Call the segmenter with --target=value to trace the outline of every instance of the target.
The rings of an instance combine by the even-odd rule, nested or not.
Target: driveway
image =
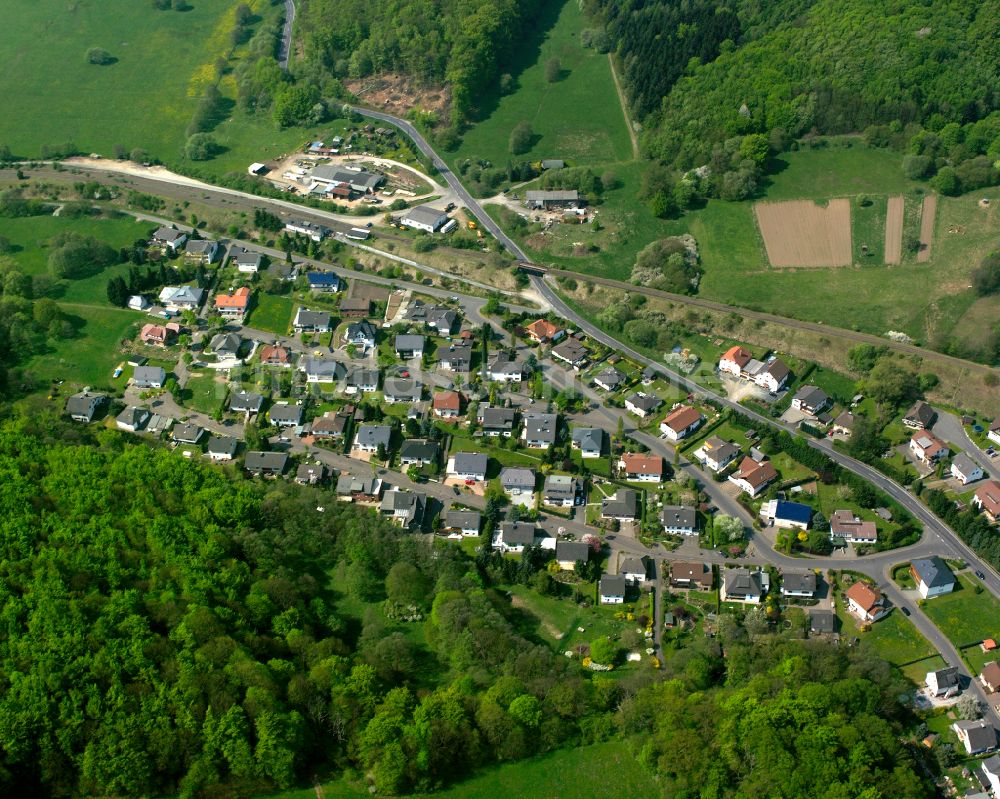
[[[975,444],[969,436],[959,417],[951,413],[938,410],[937,419],[932,427],[932,432],[941,439],[962,449],[978,464],[982,467],[987,476],[994,479],[1000,479],[1000,465]]]

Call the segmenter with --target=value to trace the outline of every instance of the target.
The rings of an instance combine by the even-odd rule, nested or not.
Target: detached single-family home
[[[874,588],[863,582],[859,581],[854,583],[847,589],[846,594],[848,602],[848,609],[863,621],[870,622],[875,622],[887,615],[890,610],[884,597],[879,590]]]
[[[482,482],[486,480],[488,464],[488,456],[484,453],[457,452],[450,457],[447,466],[448,477],[461,479],[470,482]]]
[[[313,464],[302,464],[297,469],[294,481],[301,485],[317,485],[325,482],[327,475],[327,471],[326,466],[320,463]]]
[[[909,443],[909,448],[912,454],[919,460],[927,464],[932,464],[949,455],[950,451],[947,445],[930,432],[925,430],[914,434]]]
[[[810,632],[816,634],[834,634],[837,630],[837,617],[833,612],[822,610],[813,610],[809,612],[810,626]]]
[[[950,471],[952,476],[964,485],[974,482],[983,478],[984,474],[983,470],[980,465],[973,460],[967,453],[961,452],[954,457],[951,464]]]
[[[973,756],[989,752],[997,748],[997,735],[996,730],[988,720],[984,719],[974,720],[959,720],[953,723],[951,727],[969,755]]]
[[[555,549],[555,559],[561,570],[568,571],[574,571],[578,562],[586,563],[588,561],[590,552],[590,546],[584,542],[568,541],[557,541]]]
[[[948,567],[940,557],[932,556],[928,558],[915,559],[911,562],[910,571],[921,597],[926,599],[952,592],[956,583],[954,576]]]
[[[143,429],[149,421],[151,414],[148,409],[135,406],[126,406],[116,418],[116,425],[119,429],[130,432],[137,432]]]
[[[490,437],[496,437],[500,436],[509,438],[512,434],[516,417],[516,409],[510,408],[492,407],[488,405],[480,405],[477,416],[477,420],[482,426],[484,435]]]
[[[341,300],[339,305],[340,315],[346,319],[353,319],[364,318],[368,316],[371,310],[371,299],[350,297],[346,297]]]
[[[661,509],[660,520],[664,533],[675,535],[695,535],[697,531],[697,517],[696,510],[692,507],[667,505]]]
[[[600,604],[623,604],[627,588],[627,583],[626,578],[622,575],[612,575],[606,574],[601,577],[599,585],[599,590]]]
[[[188,233],[169,227],[161,227],[154,232],[152,239],[152,245],[174,254],[184,245],[188,238]]]
[[[524,423],[521,437],[528,448],[546,449],[556,442],[558,433],[558,414],[552,413],[525,413],[523,419]]]
[[[260,351],[260,361],[262,365],[272,366],[287,367],[291,367],[291,358],[290,351],[283,346],[277,345],[264,345]]]
[[[609,367],[598,373],[594,378],[594,384],[599,387],[607,391],[616,391],[623,385],[626,380],[626,375],[615,367]]]
[[[625,399],[625,409],[641,418],[645,418],[657,410],[664,402],[657,396],[647,394],[643,392],[636,392]]]
[[[243,391],[231,395],[229,402],[230,410],[234,413],[244,413],[248,419],[252,414],[256,414],[261,411],[264,401],[263,396],[257,393]]]
[[[852,434],[855,424],[855,415],[848,411],[842,411],[833,421],[831,429],[833,433],[848,436]]]
[[[307,383],[334,383],[346,378],[347,368],[341,363],[331,358],[316,356],[307,356],[300,361],[299,367],[305,375]]]
[[[523,363],[505,353],[502,353],[497,355],[489,365],[488,370],[488,374],[489,380],[496,382],[513,383],[520,383],[523,379],[523,374],[524,370]]]
[[[799,388],[794,395],[791,402],[791,407],[807,415],[815,417],[830,405],[830,397],[821,389],[816,386],[810,385],[806,385]]]
[[[739,447],[716,436],[710,436],[694,454],[695,459],[699,461],[702,465],[714,472],[719,472],[726,468],[741,452]]]
[[[980,772],[988,785],[994,797],[1000,797],[1000,755],[994,755],[980,763]]]
[[[426,496],[422,493],[406,491],[396,488],[390,491],[385,492],[380,508],[381,513],[392,518],[401,526],[406,529],[412,529],[419,526],[422,522],[424,510],[426,505]]]
[[[387,425],[379,425],[361,424],[358,429],[352,448],[366,453],[376,453],[380,445],[388,451],[391,440],[391,428]]]
[[[631,585],[640,585],[645,582],[647,575],[647,565],[644,557],[630,556],[623,559],[619,565],[619,575],[624,577],[627,583]]]
[[[378,369],[356,366],[349,371],[345,379],[345,393],[349,394],[366,393],[378,391],[380,373]]]
[[[368,320],[362,320],[360,321],[351,323],[346,327],[343,338],[345,344],[350,344],[365,350],[373,349],[376,345],[377,335],[377,331],[374,325]]]
[[[288,232],[300,234],[304,235],[316,242],[320,242],[331,232],[329,228],[303,220],[290,220],[286,221],[284,229]]]
[[[82,391],[71,396],[67,399],[65,410],[72,420],[88,423],[92,421],[97,411],[107,400],[107,395],[88,391]]]
[[[344,437],[349,422],[352,417],[350,413],[346,412],[338,412],[328,411],[321,417],[314,420],[311,426],[311,434],[317,438],[339,439]]]
[[[140,330],[139,338],[142,343],[148,345],[165,347],[175,338],[177,325],[160,325],[152,323],[147,323]]]
[[[518,496],[535,492],[536,476],[533,469],[522,467],[504,467],[500,474],[500,483],[505,492],[512,496]]]
[[[410,404],[420,402],[423,395],[423,385],[418,381],[412,378],[392,377],[387,377],[384,382],[383,390],[385,402],[389,404],[403,403]]]
[[[424,322],[427,327],[435,331],[438,335],[446,337],[451,335],[454,328],[459,319],[459,315],[455,310],[441,306],[435,306],[428,309],[425,321]]]
[[[577,370],[586,365],[590,354],[586,347],[576,337],[567,337],[566,339],[552,348],[551,353],[553,359],[561,361],[567,364]]]
[[[992,661],[984,666],[982,671],[979,676],[979,679],[984,688],[991,693],[995,693],[1000,692],[1000,662],[996,661]]]
[[[760,571],[752,571],[744,567],[725,569],[723,576],[720,597],[722,601],[739,602],[751,604],[759,604],[762,600],[765,592],[764,573]]]
[[[759,461],[750,456],[746,456],[735,472],[729,476],[729,481],[738,486],[740,490],[754,497],[763,492],[770,483],[777,479],[778,473],[770,460],[763,460]]]
[[[498,533],[494,540],[494,548],[506,553],[507,552],[522,553],[525,547],[533,546],[535,542],[535,529],[532,522],[516,522],[506,521],[501,523]]]
[[[467,373],[471,370],[472,352],[472,343],[469,341],[461,341],[450,345],[446,351],[438,351],[438,355],[441,368],[447,371],[461,373]]]
[[[628,521],[635,520],[639,515],[639,495],[637,491],[630,489],[619,488],[612,497],[606,497],[602,500],[601,517],[621,521]]]
[[[320,292],[329,292],[333,293],[341,291],[342,287],[342,281],[339,276],[331,272],[310,271],[306,273],[306,277],[308,284],[310,290]]]
[[[949,667],[926,673],[925,684],[930,695],[936,697],[949,697],[957,695],[961,690],[960,674],[957,667]]]
[[[718,368],[720,372],[727,373],[737,378],[741,376],[744,368],[752,359],[751,353],[739,346],[733,346],[722,355],[718,364]]]
[[[481,521],[481,512],[472,510],[448,510],[445,516],[444,528],[464,537],[472,537],[480,535]]]
[[[434,394],[432,402],[432,407],[434,415],[443,419],[456,419],[461,415],[462,401],[462,395],[455,391],[445,391]]]
[[[245,274],[257,274],[264,265],[264,256],[256,252],[251,252],[239,247],[232,247],[232,261],[235,265],[238,272]]]
[[[1000,445],[1000,415],[990,424],[989,430],[987,432],[987,438],[995,444]]]
[[[203,289],[191,286],[165,286],[159,294],[159,302],[169,311],[176,313],[188,310],[197,311],[200,307],[205,293]]]
[[[546,477],[543,487],[542,498],[544,503],[550,505],[558,507],[574,507],[579,487],[577,481],[573,476],[551,474]]]
[[[617,464],[621,474],[625,480],[632,482],[642,482],[659,483],[663,480],[664,466],[663,458],[657,455],[637,453],[624,453]]]
[[[705,563],[680,561],[675,561],[670,566],[670,583],[673,587],[708,591],[712,589],[713,581],[713,574],[711,566]]]
[[[289,454],[282,452],[273,452],[251,451],[246,453],[244,464],[246,471],[256,476],[278,476],[284,474],[289,461]]]
[[[370,504],[379,501],[382,494],[383,482],[379,477],[359,477],[343,472],[338,478],[335,493],[339,500]]]
[[[787,572],[782,575],[781,595],[786,596],[807,598],[811,598],[815,595],[817,588],[817,577],[815,573],[811,571],[806,571],[802,572]]]
[[[748,379],[773,394],[782,389],[788,381],[791,373],[789,368],[784,362],[777,358],[772,358],[765,362],[757,364]]]
[[[238,440],[232,436],[213,435],[209,440],[206,449],[209,458],[214,461],[228,461],[234,459],[238,446]]]
[[[814,511],[810,506],[800,503],[781,500],[771,500],[762,505],[760,512],[761,519],[766,523],[782,529],[795,529],[804,530],[808,529]]]
[[[604,438],[605,434],[603,430],[599,428],[577,428],[573,430],[571,439],[573,449],[580,450],[582,459],[601,457],[604,447]]]
[[[989,519],[993,522],[1000,520],[1000,482],[992,480],[978,488],[972,500],[972,504],[982,510]]]
[[[428,439],[408,439],[401,444],[399,452],[400,462],[403,466],[422,466],[426,464],[438,464],[441,448],[439,442]]]
[[[236,358],[239,354],[240,349],[243,343],[243,339],[237,333],[220,333],[213,336],[209,344],[209,350],[219,356],[230,358]]]
[[[219,251],[218,243],[214,241],[201,239],[189,239],[186,244],[185,249],[185,257],[190,260],[205,264],[210,264],[215,261]]]
[[[162,388],[166,381],[166,371],[161,367],[137,366],[134,370],[132,382],[136,387],[143,388]]]
[[[295,427],[302,423],[302,414],[303,410],[301,405],[284,402],[280,402],[273,405],[270,409],[268,414],[270,422],[279,427]]]
[[[218,313],[225,318],[238,320],[243,318],[247,312],[251,293],[249,287],[244,286],[239,288],[231,294],[217,294],[215,300],[215,308]]]
[[[685,438],[696,430],[701,424],[704,418],[700,412],[691,406],[681,405],[670,412],[660,424],[660,432],[669,440],[675,442]]]
[[[402,360],[406,360],[422,357],[424,346],[424,336],[420,335],[406,334],[401,334],[396,336],[394,343],[394,350],[397,357]]]
[[[916,402],[907,412],[902,419],[903,424],[911,429],[920,430],[925,430],[932,426],[937,416],[937,414],[933,407],[921,400]]]
[[[185,423],[174,425],[171,431],[171,437],[174,442],[185,444],[197,445],[207,431],[203,428],[195,424]]]
[[[151,307],[151,303],[145,296],[139,295],[133,295],[128,298],[127,306],[129,309],[139,311],[146,311]]]
[[[862,520],[850,510],[837,510],[830,516],[830,531],[831,539],[839,538],[848,543],[865,544],[873,544],[877,542],[877,526],[875,522]]]
[[[549,341],[554,341],[565,334],[564,330],[546,319],[541,318],[527,325],[525,329],[528,338],[535,343],[543,344]]]
[[[331,316],[329,312],[323,311],[313,311],[305,308],[299,307],[296,312],[293,322],[293,328],[297,333],[308,332],[328,332],[332,329],[331,324]]]

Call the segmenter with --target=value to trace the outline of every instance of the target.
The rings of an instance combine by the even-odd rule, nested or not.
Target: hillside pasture
[[[850,265],[852,261],[850,202],[845,198],[830,200],[825,208],[811,201],[762,202],[755,204],[754,209],[769,260],[774,267],[833,267]]]

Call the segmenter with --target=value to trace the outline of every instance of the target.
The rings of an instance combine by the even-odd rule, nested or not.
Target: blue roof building
[[[760,511],[761,518],[767,523],[780,528],[796,528],[804,530],[808,528],[814,510],[809,506],[804,504],[782,500],[772,500],[763,504]]]
[[[341,281],[336,274],[328,272],[307,272],[307,278],[310,289],[332,291],[340,291]]]

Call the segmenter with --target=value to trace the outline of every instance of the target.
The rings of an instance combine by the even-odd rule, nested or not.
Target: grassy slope
[[[973,587],[979,582],[969,575],[959,575],[960,584],[953,593],[928,600],[923,609],[927,615],[948,637],[957,648],[978,642],[985,638],[995,638],[1000,632],[1000,602],[988,592],[976,594]]]
[[[502,165],[510,156],[508,142],[511,130],[522,120],[530,122],[536,135],[533,148],[518,159],[563,158],[572,165],[597,164],[627,160],[631,157],[630,140],[614,85],[607,56],[579,45],[579,33],[587,25],[578,3],[570,0],[564,3],[550,2],[541,13],[536,35],[526,41],[521,53],[503,68],[515,78],[516,90],[502,98],[493,93],[485,95],[482,102],[482,119],[465,133],[461,146],[451,159],[455,163],[470,157],[485,158]],[[545,81],[545,64],[553,57],[558,58],[562,68],[562,77],[552,84]]]

